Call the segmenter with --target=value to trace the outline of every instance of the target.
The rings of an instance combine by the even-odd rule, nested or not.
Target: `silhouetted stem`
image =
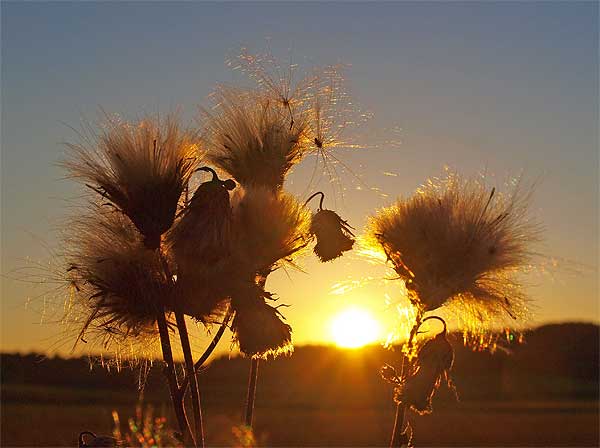
[[[249,377],[246,403],[245,418],[244,422],[246,426],[252,427],[255,397],[258,373],[259,359],[257,358],[252,358]]]
[[[200,400],[200,396],[194,364],[184,315],[179,309],[175,313],[177,325],[184,357],[186,374],[185,378],[189,381],[192,399],[192,408],[194,416],[194,422],[196,446],[204,447],[204,439],[202,415]],[[180,390],[182,395],[185,396],[185,387],[181,386]]]
[[[230,308],[217,332],[213,338],[211,342],[205,351],[194,365],[194,369],[197,374],[198,371],[210,356],[218,344],[233,314],[233,310]],[[187,388],[188,382],[188,377],[186,376],[182,381],[180,388],[183,392]]]
[[[409,441],[404,429],[404,425],[405,415],[407,407],[404,403],[400,402],[397,406],[394,425],[390,444],[390,448],[400,448],[407,445]],[[412,352],[415,337],[422,322],[422,312],[418,311],[416,317],[414,326],[411,330],[407,344],[407,352],[410,356]],[[410,361],[407,355],[403,355],[402,362],[401,378],[403,379],[406,374],[405,370],[407,367]]]
[[[166,365],[164,371],[168,384],[173,407],[178,422],[179,428],[183,436],[185,445],[189,446],[191,441],[195,447],[195,442],[190,430],[185,411],[183,400],[183,396],[178,386],[175,368],[169,336],[168,328],[165,316],[164,309],[157,314],[157,321],[161,344],[163,359]]]
[[[319,195],[321,196],[319,204],[319,210],[321,210],[323,206],[323,202],[325,197],[324,193],[320,191],[318,191],[310,196],[305,202],[304,204],[305,206],[315,197]]]
[[[194,367],[196,371],[200,369],[204,363],[210,356],[216,347],[222,336],[230,320],[233,315],[233,311],[231,307],[230,307],[222,323],[210,344],[202,355],[195,364]]]
[[[403,435],[404,431],[404,417],[406,409],[406,406],[401,403],[397,404],[396,414],[392,437],[390,444],[390,448],[398,448],[402,447],[404,439]]]

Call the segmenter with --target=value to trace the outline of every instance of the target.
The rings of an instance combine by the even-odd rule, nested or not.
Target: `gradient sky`
[[[56,232],[79,190],[55,164],[63,154],[61,142],[76,138],[69,126],[79,127],[83,116],[94,120],[99,107],[132,118],[147,112],[168,111],[181,106],[186,120],[193,117],[217,83],[244,79],[225,65],[225,58],[236,54],[243,45],[258,52],[266,48],[268,37],[272,50],[284,62],[289,54],[304,67],[341,62],[352,66],[346,73],[355,99],[375,116],[357,139],[380,148],[338,153],[369,187],[381,188],[387,198],[345,175],[345,195],[335,201],[341,214],[362,231],[367,216],[399,195],[409,195],[429,177],[442,175],[446,165],[470,177],[484,170],[499,181],[523,173],[528,180],[538,180],[533,209],[546,228],[542,253],[558,262],[529,276],[529,292],[536,305],[532,324],[563,320],[598,321],[598,2],[364,3],[243,4],[227,3],[2,3],[2,114],[1,118],[2,280],[1,351],[69,351],[75,335],[65,335],[50,313],[43,315],[47,286],[35,288],[13,279],[18,268],[34,262],[48,263],[51,249],[57,248]],[[367,308],[390,329],[397,317],[384,296],[400,299],[400,288],[373,280],[345,295],[330,295],[331,286],[337,282],[365,278],[383,279],[385,271],[352,255],[323,266],[307,258],[304,273],[274,273],[267,286],[292,307],[285,309],[297,343],[328,342],[329,320],[350,304]],[[309,162],[293,174],[290,190],[303,193],[310,171]],[[402,145],[385,145],[386,139],[401,139]]]

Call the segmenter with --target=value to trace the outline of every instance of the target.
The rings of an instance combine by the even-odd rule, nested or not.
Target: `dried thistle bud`
[[[451,384],[449,374],[453,364],[454,356],[454,352],[446,336],[446,330],[424,344],[421,348],[418,353],[415,372],[405,380],[401,386],[397,389],[396,400],[405,404],[420,414],[426,414],[431,412],[431,401],[433,396],[444,379],[450,387]]]
[[[216,263],[229,255],[231,242],[230,238],[232,214],[229,195],[229,191],[236,187],[232,180],[221,181],[213,170],[207,167],[199,168],[211,172],[213,176],[211,180],[200,184],[194,193],[190,202],[181,213],[181,217],[168,235],[167,239],[174,255],[178,268],[178,276],[187,270],[193,271],[200,267],[199,265],[208,265]]]
[[[317,213],[313,215],[311,225],[311,233],[316,236],[317,242],[314,248],[314,252],[322,262],[326,262],[342,256],[343,252],[351,250],[355,241],[351,226],[332,210],[320,209]]]
[[[245,290],[239,291],[232,296],[232,306],[235,311],[235,315],[232,325],[235,340],[238,344],[241,352],[247,356],[265,359],[270,356],[276,357],[283,354],[289,354],[293,349],[291,337],[291,326],[283,322],[284,317],[276,308],[267,304],[265,300],[272,300],[271,294],[265,291],[258,285],[249,285]]]
[[[222,181],[211,168],[204,167],[200,170],[211,172],[213,176],[211,180],[203,183],[197,188],[189,203],[166,237],[177,268],[177,293],[176,298],[182,312],[206,324],[211,323],[222,315],[227,305],[228,295],[228,287],[235,276],[234,264],[230,257],[232,211],[230,206],[229,191],[235,188],[235,182],[228,180]]]
[[[180,129],[175,117],[171,116],[162,122],[148,118],[135,124],[122,123],[108,117],[100,135],[89,135],[84,144],[66,144],[70,151],[69,157],[63,164],[74,178],[80,179],[126,215],[143,236],[145,245],[153,250],[159,247],[162,234],[170,228],[174,221],[178,203],[182,193],[197,165],[198,138],[194,132]]]

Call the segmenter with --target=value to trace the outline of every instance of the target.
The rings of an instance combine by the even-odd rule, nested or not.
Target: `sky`
[[[339,63],[347,65],[346,77],[355,102],[374,115],[361,129],[346,131],[365,148],[336,153],[353,171],[342,176],[343,194],[329,196],[333,206],[361,233],[369,215],[401,196],[408,196],[429,178],[443,175],[447,166],[468,177],[485,171],[492,185],[520,175],[536,184],[532,210],[545,229],[539,266],[527,279],[527,291],[534,305],[530,325],[561,321],[598,321],[598,2],[571,2],[221,3],[1,2],[1,247],[2,301],[0,350],[69,354],[75,337],[59,324],[62,297],[51,292],[51,284],[36,285],[35,265],[54,265],[52,254],[61,250],[58,234],[81,191],[56,164],[64,154],[63,142],[77,139],[73,129],[98,116],[99,108],[131,118],[178,109],[191,124],[217,83],[246,82],[243,75],[230,69],[224,62],[245,47],[257,53],[269,48],[284,63],[290,58],[304,68]],[[275,272],[266,286],[290,306],[284,311],[298,344],[331,342],[330,323],[342,311],[356,306],[366,310],[381,323],[381,337],[393,330],[401,318],[394,305],[403,298],[399,283],[383,281],[388,272],[352,254],[334,262],[319,265],[312,257],[303,262],[304,272]],[[304,194],[312,166],[310,159],[296,169],[287,187],[295,194]],[[361,285],[345,294],[332,294],[340,281]],[[206,340],[199,329],[193,339],[198,350]]]

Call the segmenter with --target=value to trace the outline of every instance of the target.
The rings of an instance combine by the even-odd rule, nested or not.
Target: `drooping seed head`
[[[259,285],[249,283],[246,288],[238,291],[232,296],[232,306],[235,311],[235,315],[232,325],[235,340],[239,346],[241,352],[247,356],[265,359],[270,356],[275,357],[284,354],[289,354],[293,349],[291,334],[292,328],[283,321],[284,317],[277,308],[267,304],[265,300],[272,300],[272,296]]]

